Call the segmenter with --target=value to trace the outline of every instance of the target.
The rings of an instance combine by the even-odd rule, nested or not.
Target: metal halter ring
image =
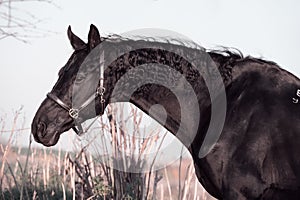
[[[79,116],[79,110],[77,109],[71,108],[69,111],[70,118],[71,116],[73,119],[77,119]]]
[[[100,101],[101,104],[104,104],[105,103],[105,99],[103,98],[101,98]]]

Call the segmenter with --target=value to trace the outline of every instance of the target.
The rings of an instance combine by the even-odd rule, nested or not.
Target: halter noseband
[[[86,107],[99,96],[100,97],[100,101],[101,109],[100,113],[102,113],[104,110],[105,103],[105,99],[103,98],[105,90],[104,83],[104,62],[100,64],[100,75],[99,86],[96,90],[95,94],[93,94],[78,108],[74,108],[69,106],[54,94],[50,92],[50,93],[47,94],[47,97],[52,100],[68,112],[70,117],[74,120],[76,120],[79,116],[80,111],[84,109]],[[77,124],[72,127],[72,128],[76,133],[77,135],[81,135],[87,131],[92,125],[96,120],[97,118],[86,128],[88,129],[84,130],[83,129],[81,124]],[[103,55],[102,53],[101,56],[100,60],[104,60]]]

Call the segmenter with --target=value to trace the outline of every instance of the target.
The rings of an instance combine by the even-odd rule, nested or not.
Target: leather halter
[[[100,66],[100,75],[99,86],[94,94],[93,94],[80,106],[78,108],[70,107],[54,94],[53,93],[49,93],[48,92],[47,97],[52,100],[68,112],[70,117],[74,120],[75,120],[79,117],[80,111],[87,107],[87,106],[99,96],[100,97],[100,101],[101,109],[100,113],[102,113],[104,110],[105,103],[105,99],[103,98],[105,90],[104,83],[104,66],[103,62]],[[86,132],[88,131],[88,130],[96,120],[97,118],[84,130],[83,130],[82,126],[80,123],[73,126],[72,128],[75,132],[77,135],[81,135]],[[103,60],[103,54],[102,54],[100,59]]]

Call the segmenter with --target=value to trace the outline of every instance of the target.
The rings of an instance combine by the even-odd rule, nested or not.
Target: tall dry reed
[[[147,138],[132,137],[141,134],[141,122],[143,117],[135,107],[131,107],[129,117],[123,117],[121,112],[116,107],[112,106],[107,109],[108,120],[101,118],[97,121],[98,125],[95,130],[101,135],[105,135],[102,140],[95,136],[95,142],[92,136],[86,143],[79,142],[83,139],[74,141],[74,152],[67,152],[60,149],[52,148],[44,148],[40,149],[31,147],[31,141],[27,147],[15,147],[14,145],[18,139],[17,133],[27,134],[30,135],[30,130],[24,127],[23,123],[24,119],[20,118],[22,111],[17,109],[10,130],[5,129],[5,117],[1,116],[0,125],[1,129],[0,136],[7,138],[6,143],[0,143],[0,199],[97,199],[101,199],[105,200],[116,199],[181,199],[185,200],[192,199],[207,199],[211,198],[205,192],[195,177],[193,165],[190,157],[182,157],[177,161],[166,167],[158,170],[154,170],[157,154],[150,158],[147,157],[150,151],[157,150],[162,146],[166,133],[156,134],[152,137]],[[135,173],[129,170],[123,170],[129,167],[142,167],[146,165],[146,161],[151,170],[146,170],[139,173]],[[98,149],[91,151],[91,147],[96,144],[101,144],[106,150],[111,152],[112,157],[105,157],[103,153],[104,149]],[[129,129],[125,123],[132,119],[134,129]],[[110,144],[106,143],[108,137]]]

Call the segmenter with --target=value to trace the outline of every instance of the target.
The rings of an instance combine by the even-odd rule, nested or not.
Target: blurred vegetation
[[[193,164],[191,159],[185,159],[181,158],[170,166],[159,170],[153,170],[137,173],[129,171],[125,172],[119,169],[117,165],[125,161],[130,163],[130,167],[137,168],[145,166],[145,160],[141,159],[147,151],[156,146],[151,144],[160,141],[155,137],[141,140],[141,142],[135,141],[134,137],[126,132],[128,130],[120,128],[120,123],[116,121],[115,113],[115,109],[108,107],[108,122],[99,121],[100,127],[99,131],[106,132],[109,136],[113,149],[113,156],[109,165],[102,162],[103,154],[99,155],[95,152],[91,152],[89,148],[93,143],[92,139],[86,143],[82,143],[82,137],[79,141],[74,141],[74,152],[68,152],[59,149],[47,148],[40,149],[31,147],[31,141],[27,148],[13,146],[17,137],[15,137],[16,132],[21,132],[29,135],[30,131],[23,126],[21,115],[21,109],[16,111],[11,130],[7,131],[3,127],[4,120],[0,121],[0,137],[7,133],[8,141],[4,144],[0,144],[0,199],[28,199],[32,200],[43,199],[80,199],[84,200],[95,199],[103,200],[120,199],[136,200],[147,199],[159,200],[168,199],[180,199],[184,200],[191,199],[195,200],[200,199],[206,199],[210,198],[201,186],[195,176]],[[121,154],[134,142],[140,145],[136,145],[135,152],[139,152],[138,158],[133,156],[134,153],[127,155]],[[131,116],[137,126],[139,126],[141,116],[137,115],[136,108],[133,108]]]

